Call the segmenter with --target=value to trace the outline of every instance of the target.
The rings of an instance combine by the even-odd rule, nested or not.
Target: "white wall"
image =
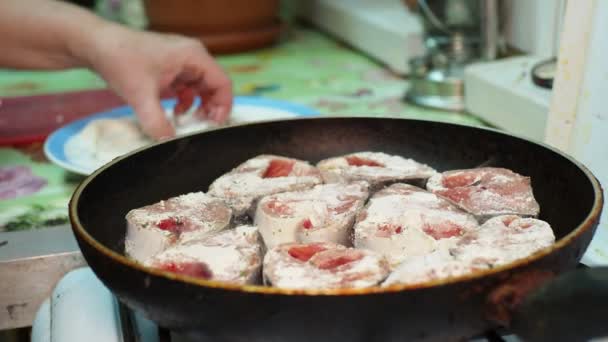
[[[606,29],[608,18],[608,0],[576,0],[568,3],[560,49],[557,72],[546,133],[546,142],[565,151],[587,166],[596,176],[605,189],[608,189],[608,109],[606,105],[608,97],[608,37]],[[590,265],[608,265],[608,206],[605,206],[597,233],[583,260]]]
[[[511,45],[526,52],[544,57],[545,56],[552,56],[556,54],[559,40],[559,36],[566,0],[511,0],[508,5],[509,9],[507,13],[507,42]]]

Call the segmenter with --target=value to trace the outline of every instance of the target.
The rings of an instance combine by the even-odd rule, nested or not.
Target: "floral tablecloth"
[[[362,55],[312,29],[298,27],[291,30],[280,44],[272,48],[249,53],[218,57],[219,61],[233,79],[236,95],[254,95],[295,102],[315,108],[324,115],[347,116],[394,116],[452,122],[475,125],[483,125],[480,121],[466,114],[445,112],[421,108],[404,103],[402,98],[407,88],[407,81],[394,75],[381,66]],[[67,204],[75,186],[81,181],[82,177],[68,172],[48,162],[44,157],[40,142],[24,146],[0,148],[0,230],[18,230],[47,227],[67,222]],[[0,98],[15,96],[63,92],[106,87],[101,79],[87,70],[74,70],[58,72],[18,72],[5,70],[0,72]]]

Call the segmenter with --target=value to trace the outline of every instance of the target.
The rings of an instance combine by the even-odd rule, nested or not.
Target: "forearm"
[[[88,49],[92,48],[96,32],[112,24],[106,22],[89,11],[70,4],[52,0],[0,0],[0,40],[2,45],[0,55],[0,67],[36,69],[61,69],[77,67],[89,67],[88,62],[85,57]]]

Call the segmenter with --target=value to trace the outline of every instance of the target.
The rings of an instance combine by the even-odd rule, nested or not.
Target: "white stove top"
[[[86,267],[69,272],[57,285],[52,294],[42,305],[37,314],[32,327],[32,342],[53,342],[57,341],[66,342],[130,342],[125,336],[120,314],[120,305],[110,291],[99,281],[90,268]],[[136,330],[134,341],[151,342],[161,342],[157,328],[155,324],[134,313]]]
[[[42,305],[37,313],[32,328],[32,342],[140,342],[184,342],[188,341],[185,337],[159,330],[155,324],[138,314],[126,309],[116,299],[94,274],[90,268],[86,267],[69,272],[56,286],[51,296]],[[501,341],[514,342],[518,341],[515,337],[494,335],[473,340],[471,342],[494,342]]]

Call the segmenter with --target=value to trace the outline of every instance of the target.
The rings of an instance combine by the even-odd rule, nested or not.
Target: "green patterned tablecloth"
[[[283,42],[272,48],[249,53],[220,57],[219,60],[233,79],[236,95],[254,95],[290,101],[313,107],[325,115],[346,116],[394,116],[452,122],[475,125],[483,125],[480,121],[466,114],[445,112],[421,108],[404,103],[401,99],[407,88],[407,82],[396,76],[366,57],[311,29],[299,28],[291,31]],[[42,154],[40,144],[18,148],[0,148],[0,230],[16,230],[45,227],[68,221],[66,205],[74,188],[81,178],[49,163]],[[58,72],[21,72],[0,70],[0,97],[53,93],[106,87],[103,81],[91,72],[84,70],[74,70]],[[22,189],[15,189],[3,183],[3,174],[25,174],[21,183]]]

